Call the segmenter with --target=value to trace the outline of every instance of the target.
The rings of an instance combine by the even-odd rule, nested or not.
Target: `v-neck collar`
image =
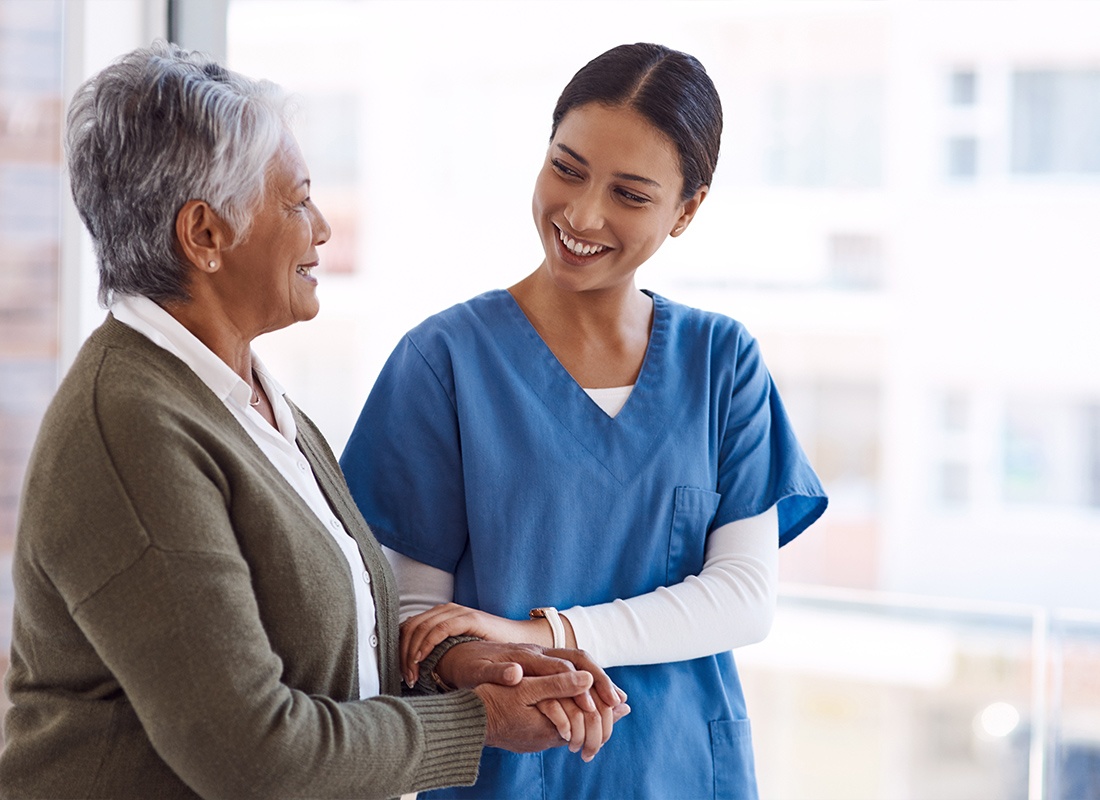
[[[619,483],[626,484],[642,471],[642,467],[671,431],[668,423],[675,404],[675,389],[669,379],[668,348],[670,328],[670,309],[667,299],[649,291],[644,292],[653,299],[653,318],[649,339],[640,372],[627,402],[614,418],[608,416],[588,395],[561,363],[538,333],[510,293],[498,289],[487,296],[500,311],[500,317],[506,328],[506,335],[499,337],[498,344],[514,367],[553,416]]]

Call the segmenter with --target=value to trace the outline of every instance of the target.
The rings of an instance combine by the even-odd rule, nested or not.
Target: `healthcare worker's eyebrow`
[[[661,185],[656,181],[646,177],[628,173],[614,173],[614,177],[624,180],[638,182],[660,188]],[[589,163],[584,157],[564,144],[557,143],[556,146],[576,160],[583,166],[588,167]]]

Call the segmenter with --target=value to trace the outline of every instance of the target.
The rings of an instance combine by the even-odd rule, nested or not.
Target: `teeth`
[[[297,266],[297,273],[307,277],[309,277],[311,272],[312,267],[306,266]]]
[[[593,255],[603,251],[607,248],[601,245],[579,244],[576,240],[569,236],[559,229],[559,237],[562,242],[569,251],[576,255],[581,256]]]

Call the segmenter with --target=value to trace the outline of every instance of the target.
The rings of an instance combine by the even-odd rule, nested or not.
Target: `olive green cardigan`
[[[389,797],[413,790],[474,782],[485,731],[485,709],[471,691],[401,698],[397,648],[396,588],[379,547],[356,509],[334,457],[314,425],[296,409],[298,441],[334,511],[360,545],[377,609],[382,697],[358,701],[354,596],[346,561],[324,527],[217,398],[184,363],[111,316],[86,342],[45,416],[27,474],[13,564],[16,593],[5,751],[0,756],[0,797],[172,798]]]

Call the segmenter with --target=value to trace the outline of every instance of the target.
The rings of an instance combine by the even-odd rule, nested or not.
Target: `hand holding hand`
[[[549,650],[532,645],[469,642],[452,647],[437,664],[436,671],[444,681],[459,687],[475,686],[487,707],[494,702],[497,713],[505,714],[508,702],[513,704],[511,715],[497,720],[497,735],[503,740],[517,733],[508,731],[507,726],[513,724],[520,726],[519,745],[495,745],[521,752],[530,752],[514,748],[544,741],[535,750],[568,743],[572,752],[580,751],[584,760],[590,761],[611,736],[614,723],[630,712],[625,696],[585,652],[574,650]],[[489,688],[490,683],[501,687],[525,688],[524,701],[534,699],[523,708],[535,709],[541,718],[536,726],[525,714],[520,714],[514,706],[519,695],[501,694]],[[568,683],[547,684],[543,679],[564,675],[587,676],[580,684]],[[573,694],[561,693],[572,685],[581,685],[581,689]],[[557,738],[544,739],[548,730],[556,731]]]
[[[494,642],[529,643],[539,643],[537,636],[543,628],[549,628],[543,621],[511,620],[454,603],[439,604],[427,611],[409,618],[401,624],[400,649],[402,673],[406,683],[414,686],[419,677],[419,664],[439,644],[449,637],[467,635]]]
[[[484,683],[473,690],[481,699],[486,707],[487,719],[486,745],[498,747],[515,752],[534,752],[565,744],[558,731],[538,708],[539,703],[553,699],[567,699],[586,690],[591,684],[591,675],[584,672],[561,672],[553,675],[526,677],[517,685],[508,687]]]
[[[627,697],[591,659],[584,651],[568,649],[544,650],[545,655],[552,655],[569,661],[578,669],[590,672],[594,677],[594,691],[589,698],[549,699],[538,704],[538,708],[555,726],[562,738],[568,741],[570,752],[580,752],[584,761],[590,761],[612,735],[614,723],[630,712],[630,708],[626,703]],[[592,706],[578,702],[584,699],[592,699]]]

